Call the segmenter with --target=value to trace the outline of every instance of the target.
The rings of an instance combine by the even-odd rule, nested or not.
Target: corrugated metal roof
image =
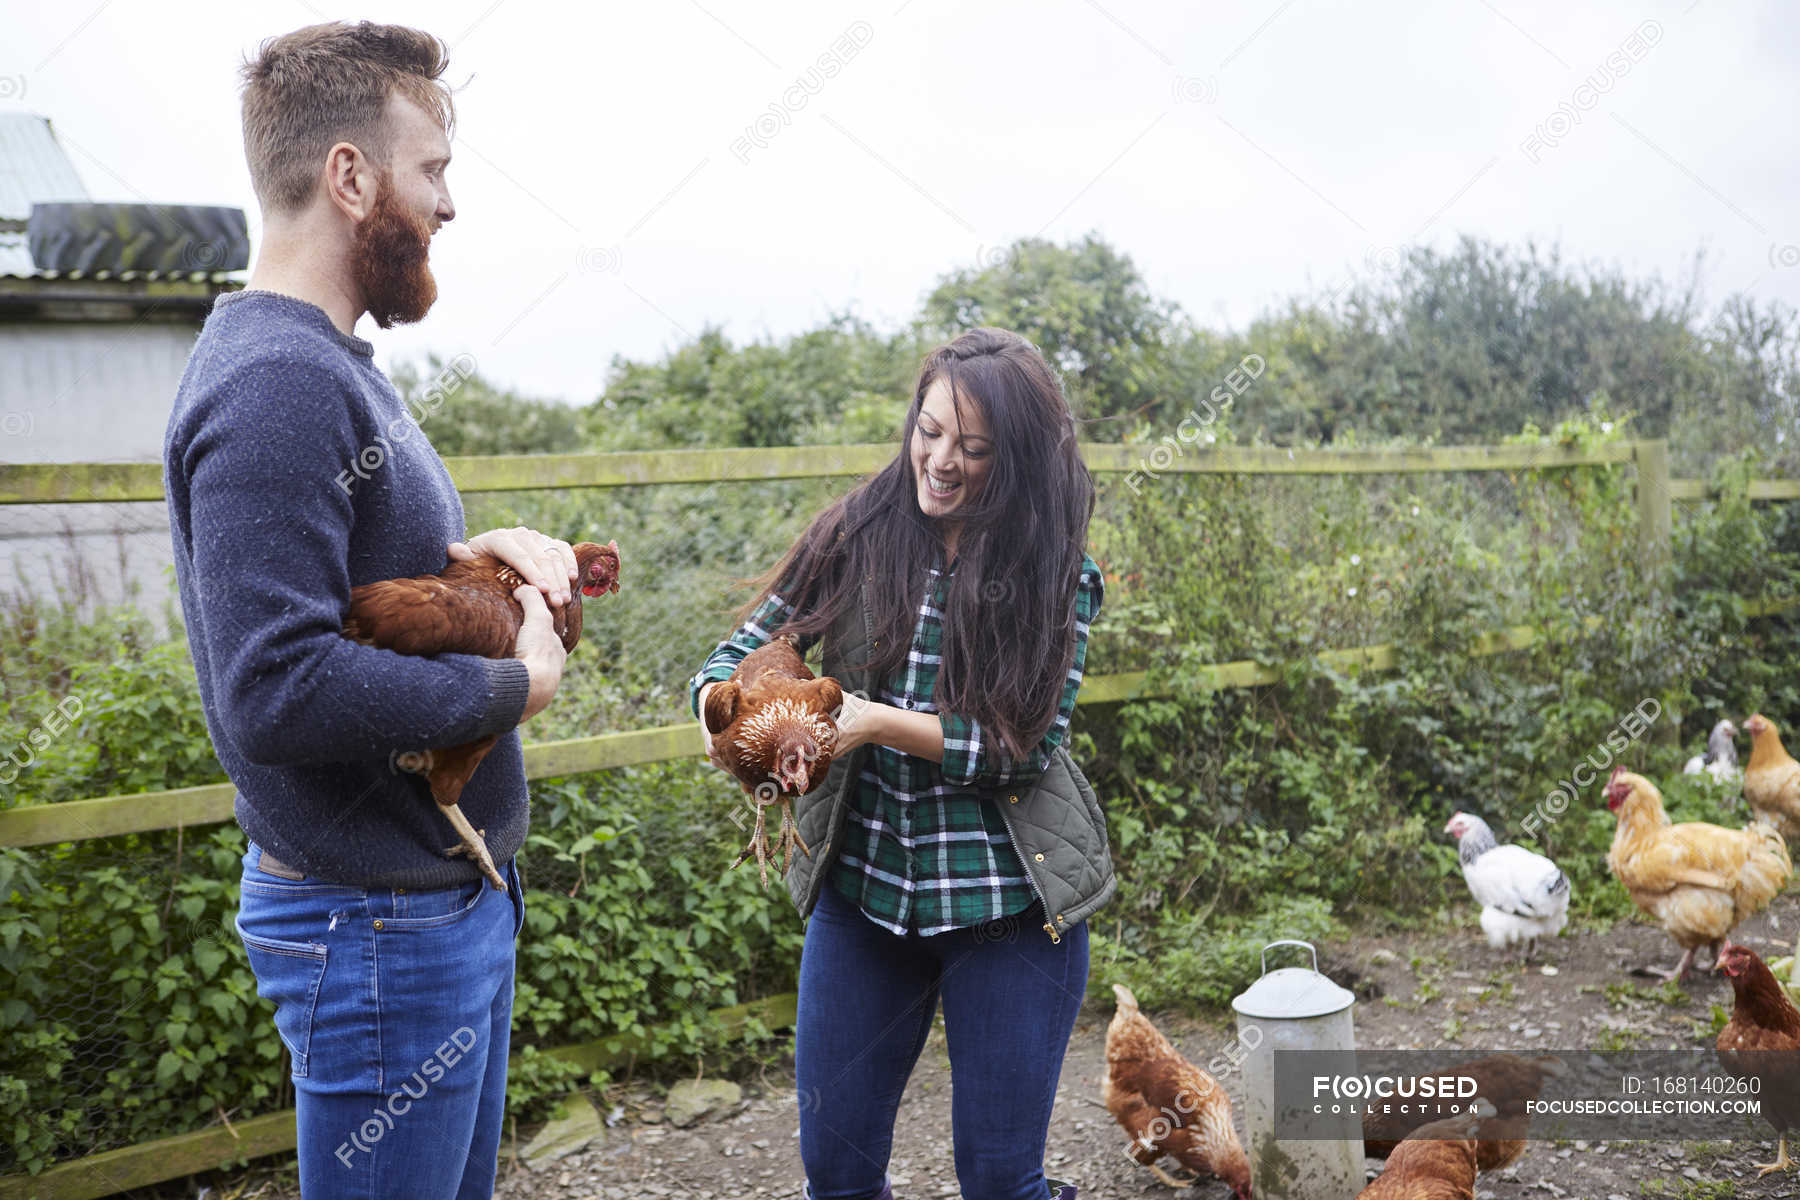
[[[0,221],[23,221],[28,218],[32,202],[87,201],[90,197],[72,163],[56,139],[48,118],[26,113],[0,113]]]

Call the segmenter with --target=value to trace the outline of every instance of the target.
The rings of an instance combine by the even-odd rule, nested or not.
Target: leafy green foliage
[[[1790,307],[1731,296],[1711,321],[1704,320],[1698,286],[1631,278],[1615,267],[1566,264],[1557,250],[1511,249],[1466,237],[1447,253],[1420,246],[1396,254],[1394,262],[1324,297],[1299,299],[1258,319],[1231,344],[1266,356],[1271,368],[1245,418],[1260,435],[1279,443],[1398,437],[1457,443],[1495,441],[1533,421],[1545,426],[1585,412],[1606,395],[1629,403],[1644,437],[1669,437],[1678,473],[1704,472],[1720,457],[1761,445],[1790,471],[1794,464],[1800,320]]]
[[[1119,441],[1125,426],[1105,420],[1161,408],[1167,413],[1198,381],[1178,355],[1195,337],[1175,306],[1152,295],[1131,259],[1091,235],[1065,248],[1041,239],[1022,239],[1009,247],[999,262],[982,268],[952,272],[927,297],[920,320],[921,331],[936,341],[948,340],[973,327],[992,326],[1010,329],[1032,340],[1061,373],[1077,415],[1100,419],[1090,426],[1090,436]]]
[[[268,1110],[285,1089],[282,1049],[232,926],[242,834],[233,826],[194,840],[176,834],[65,845],[40,852],[0,850],[0,883],[11,895],[0,929],[0,974],[7,999],[0,1007],[0,1119],[8,1150],[0,1169],[35,1171],[66,1154],[208,1125],[220,1110],[241,1114]]]
[[[580,418],[575,409],[559,402],[523,397],[476,374],[472,359],[445,360],[432,354],[425,364],[402,364],[392,375],[393,384],[437,452],[443,456],[564,453],[578,452]]]
[[[26,620],[16,612],[11,623],[15,634],[0,652],[0,677],[6,678],[9,701],[0,722],[0,745],[32,759],[9,788],[0,789],[0,808],[23,802],[49,802],[165,789],[215,781],[221,774],[207,734],[192,663],[184,641],[152,644],[129,609],[108,611],[91,620],[65,608],[33,611]]]
[[[193,834],[159,833],[0,853],[0,886],[10,897],[0,922],[0,1125],[5,1134],[0,1173],[40,1169],[64,1157],[210,1125],[221,1110],[235,1119],[291,1104],[285,1055],[234,928],[243,833],[230,825]],[[793,990],[802,933],[781,893],[763,894],[752,871],[725,872],[749,829],[749,814],[713,773],[682,761],[535,784],[533,833],[519,860],[527,891],[527,926],[518,950],[513,1037],[516,1052],[634,1035],[648,1058],[686,1057],[719,1047],[708,1010]],[[607,1077],[534,1055],[509,1080],[509,1105],[529,1120],[571,1085],[602,1086]]]
[[[736,348],[720,330],[710,328],[657,364],[614,361],[603,396],[584,413],[588,447],[599,450],[715,446],[766,446],[884,441],[897,437],[925,347],[906,334],[883,336],[859,319],[839,315],[820,328],[777,343],[753,343]]]

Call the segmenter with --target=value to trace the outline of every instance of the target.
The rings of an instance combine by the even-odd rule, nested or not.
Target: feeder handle
[[[1316,949],[1312,943],[1300,940],[1284,939],[1266,944],[1263,948],[1261,956],[1262,974],[1267,974],[1266,958],[1267,950],[1279,946],[1305,946],[1312,954],[1314,973],[1318,972]]]

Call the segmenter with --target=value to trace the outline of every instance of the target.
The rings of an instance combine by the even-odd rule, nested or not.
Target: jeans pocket
[[[311,1035],[319,992],[327,963],[327,949],[323,944],[281,940],[258,936],[244,931],[241,918],[235,923],[257,982],[257,994],[276,1005],[275,1023],[277,1031],[290,1055],[293,1076],[300,1079],[308,1074]]]
[[[484,879],[478,879],[467,884],[413,895],[405,911],[408,915],[382,917],[383,927],[391,931],[426,931],[443,929],[460,924],[487,900],[492,889]]]

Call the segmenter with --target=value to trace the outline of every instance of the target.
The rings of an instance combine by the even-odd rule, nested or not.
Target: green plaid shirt
[[[1084,556],[1076,594],[1075,651],[1055,719],[1039,745],[1018,761],[988,742],[977,720],[936,710],[932,696],[941,658],[943,611],[949,575],[933,565],[922,599],[907,661],[885,681],[874,699],[908,711],[938,714],[943,729],[944,759],[939,763],[873,744],[853,794],[843,849],[831,871],[830,882],[878,924],[896,933],[933,934],[992,921],[1027,909],[1038,899],[1011,843],[1003,817],[981,790],[1029,783],[1048,766],[1050,756],[1066,735],[1083,674],[1089,627],[1099,611],[1103,595],[1102,573],[1091,558]],[[717,647],[690,683],[691,703],[698,717],[698,692],[707,682],[726,679],[749,652],[769,641],[792,614],[792,607],[773,592],[741,627]],[[817,637],[800,642],[803,654]]]

